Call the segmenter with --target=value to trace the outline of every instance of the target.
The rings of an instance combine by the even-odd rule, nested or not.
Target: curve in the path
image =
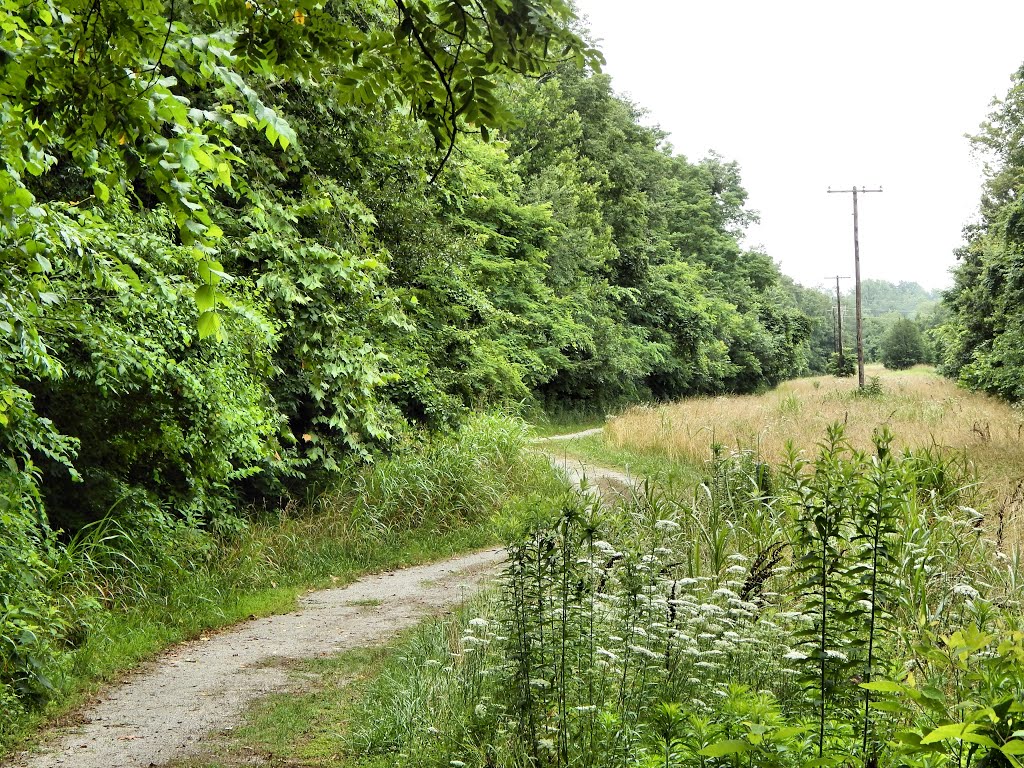
[[[497,570],[505,555],[504,550],[493,549],[431,564],[367,576],[347,587],[314,592],[304,598],[297,612],[255,620],[211,637],[175,646],[122,686],[112,689],[84,712],[82,725],[56,732],[39,753],[23,753],[5,765],[11,768],[129,768],[157,766],[199,751],[205,736],[231,727],[254,698],[289,688],[288,663],[380,643],[425,617],[461,602]]]
[[[598,435],[603,433],[603,428],[599,427],[572,433],[536,438],[533,442],[539,443],[564,441]]]
[[[549,452],[544,452],[551,464],[573,487],[582,489],[588,494],[600,496],[609,488],[621,494],[634,492],[642,478],[616,470],[587,463],[580,459],[567,455],[560,455]]]

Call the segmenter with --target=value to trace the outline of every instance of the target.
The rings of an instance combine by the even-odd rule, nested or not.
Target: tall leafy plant
[[[812,691],[817,714],[819,759],[825,756],[828,724],[846,719],[852,702],[846,681],[861,668],[859,659],[861,635],[857,628],[865,613],[858,599],[852,565],[856,562],[849,538],[852,527],[855,501],[859,494],[859,477],[855,470],[858,461],[850,461],[851,449],[845,439],[842,424],[829,425],[816,458],[809,466],[803,460],[792,458],[786,471],[797,506],[797,523],[793,531],[794,567],[806,626],[794,634],[802,650],[796,655],[803,663],[802,681]]]

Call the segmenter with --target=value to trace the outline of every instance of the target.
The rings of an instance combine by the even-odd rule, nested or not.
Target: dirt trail
[[[545,453],[553,467],[561,473],[572,486],[579,488],[585,486],[587,494],[607,496],[609,491],[621,496],[632,492],[643,479],[609,468],[588,464],[579,459],[569,455],[560,455],[549,452]]]
[[[293,686],[288,663],[298,660],[333,655],[354,648],[378,645],[426,617],[460,603],[500,569],[505,550],[492,549],[431,564],[367,576],[346,587],[313,592],[302,599],[296,612],[251,621],[208,637],[174,646],[117,686],[111,687],[83,712],[81,725],[54,730],[39,751],[17,754],[0,768],[150,768],[201,752],[208,737],[232,728],[255,699]],[[616,470],[586,465],[579,460],[541,449],[571,485],[579,487],[584,478],[590,494],[629,493],[638,480]],[[537,446],[601,433],[600,428],[536,440]]]
[[[580,432],[537,438],[534,442],[539,443],[564,441],[587,437],[601,434],[603,431],[603,427],[599,427],[580,431]]]
[[[255,620],[207,638],[177,645],[133,675],[124,685],[110,689],[95,704],[83,712],[84,725],[56,731],[39,753],[22,753],[3,765],[12,768],[149,768],[201,751],[205,736],[232,727],[254,699],[289,687],[288,661],[331,655],[353,648],[376,645],[426,617],[461,602],[499,569],[506,553],[496,548],[432,564],[367,576],[347,587],[309,593],[296,612]]]
[[[545,444],[556,442],[562,442],[601,434],[604,428],[594,428],[579,432],[540,438],[533,441],[548,458],[554,468],[561,473],[570,484],[578,488],[586,484],[586,492],[592,495],[603,495],[611,491],[618,495],[628,494],[635,490],[641,478],[617,470],[588,463],[567,453],[557,453]]]

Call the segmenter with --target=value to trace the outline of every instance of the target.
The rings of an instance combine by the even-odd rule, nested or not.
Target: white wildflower
[[[675,531],[681,528],[680,524],[672,520],[666,519],[660,519],[655,524],[655,529],[662,531]]]
[[[472,619],[468,622],[470,626],[474,627],[485,628],[489,626],[489,622],[485,619],[481,617],[477,617]]]
[[[980,595],[979,593],[975,588],[970,585],[965,583],[957,584],[953,589],[954,593],[965,597],[970,600],[976,600]]]
[[[659,660],[661,657],[655,652],[646,647],[638,645],[632,645],[628,647],[639,655],[645,656],[652,659]]]
[[[804,660],[808,658],[806,654],[796,650],[791,650],[782,656],[784,659],[798,661]]]

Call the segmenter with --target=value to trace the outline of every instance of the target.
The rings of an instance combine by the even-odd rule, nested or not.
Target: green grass
[[[173,644],[254,617],[287,612],[296,607],[298,597],[310,589],[344,585],[367,573],[427,562],[490,545],[497,541],[493,526],[487,520],[465,528],[443,532],[429,527],[400,532],[388,539],[340,540],[309,538],[295,539],[297,547],[275,569],[274,577],[267,584],[242,593],[232,583],[233,576],[243,579],[248,575],[238,568],[215,571],[200,569],[161,599],[142,602],[132,610],[102,613],[76,655],[67,676],[59,682],[59,695],[46,707],[13,724],[4,747],[8,753],[33,742],[37,730],[61,719],[83,704],[105,684]],[[276,536],[285,536],[289,525],[285,524],[273,531]]]
[[[538,494],[521,510],[524,526],[514,544],[502,595],[483,596],[452,617],[430,621],[400,637],[387,651],[368,651],[298,667],[296,682],[316,678],[296,695],[266,701],[208,758],[187,764],[196,768],[237,768],[257,755],[269,765],[444,768],[556,764],[555,748],[563,745],[567,756],[558,765],[603,766],[708,765],[706,749],[737,747],[753,755],[736,763],[791,768],[826,760],[831,764],[910,765],[885,748],[857,739],[861,728],[876,729],[885,745],[904,727],[917,728],[918,741],[935,726],[932,710],[920,714],[910,702],[880,691],[870,699],[887,707],[867,716],[860,681],[866,673],[884,679],[912,666],[922,683],[906,682],[908,691],[926,684],[943,723],[1007,698],[1024,701],[1019,662],[1024,637],[1007,631],[1019,625],[1016,576],[993,558],[994,543],[977,536],[965,511],[972,498],[956,461],[935,453],[887,462],[858,455],[840,442],[817,457],[811,472],[797,477],[777,472],[764,476],[750,456],[725,454],[707,469],[706,486],[693,503],[679,503],[660,494],[603,509]],[[807,616],[817,616],[817,590],[801,587],[817,569],[820,528],[807,522],[826,494],[836,500],[832,512],[844,527],[831,537],[854,545],[831,550],[830,598],[844,610],[831,616],[820,646],[841,649],[850,666],[828,668],[829,688],[809,651],[820,642],[805,630]],[[871,565],[888,609],[868,624],[863,588],[866,554],[874,545],[858,536],[863,515],[878,514],[889,544]],[[992,632],[982,654],[950,654],[940,636],[971,632],[976,624]],[[872,508],[851,502],[871,495],[880,500]],[[941,746],[953,765],[958,744]],[[926,575],[920,565],[924,556],[935,572]],[[957,664],[970,674],[950,673]]]
[[[635,477],[656,479],[660,488],[667,490],[692,487],[702,476],[703,467],[694,464],[674,461],[662,455],[638,452],[627,448],[617,448],[607,443],[600,434],[585,437],[545,444],[542,449],[553,455],[579,460],[586,464],[620,469]]]
[[[458,707],[448,707],[461,696],[453,688],[457,676],[449,673],[454,647],[468,620],[486,607],[492,598],[485,594],[450,616],[431,619],[401,634],[386,646],[351,650],[333,658],[302,661],[292,668],[295,690],[265,698],[250,709],[241,725],[208,748],[207,754],[173,763],[178,768],[233,768],[250,763],[254,754],[272,764],[318,767],[343,764],[355,768],[384,768],[408,763],[412,757],[409,747],[414,744],[417,760],[422,760],[424,750],[433,753],[447,749],[431,734],[451,731],[451,718],[459,718]]]
[[[528,433],[523,423],[497,417],[479,417],[461,433],[408,453],[377,462],[303,510],[260,515],[230,539],[219,541],[186,527],[163,535],[161,548],[123,534],[65,559],[67,599],[86,605],[78,647],[65,653],[60,667],[49,672],[56,688],[46,706],[0,713],[0,757],[31,742],[40,728],[65,718],[103,684],[174,643],[253,617],[292,610],[299,595],[312,588],[345,585],[364,573],[434,560],[489,545],[498,540],[499,519],[521,507],[534,489],[550,487],[554,476],[545,460],[522,452]],[[80,574],[84,564],[94,571]]]
[[[301,692],[275,694],[261,701],[250,710],[244,723],[211,749],[208,755],[181,761],[180,766],[216,768],[246,764],[250,755],[258,754],[275,762],[308,766],[338,765],[338,756],[346,752],[345,734],[349,711],[369,682],[395,654],[399,641],[386,647],[353,650],[332,658],[305,661],[295,667],[293,678]]]

